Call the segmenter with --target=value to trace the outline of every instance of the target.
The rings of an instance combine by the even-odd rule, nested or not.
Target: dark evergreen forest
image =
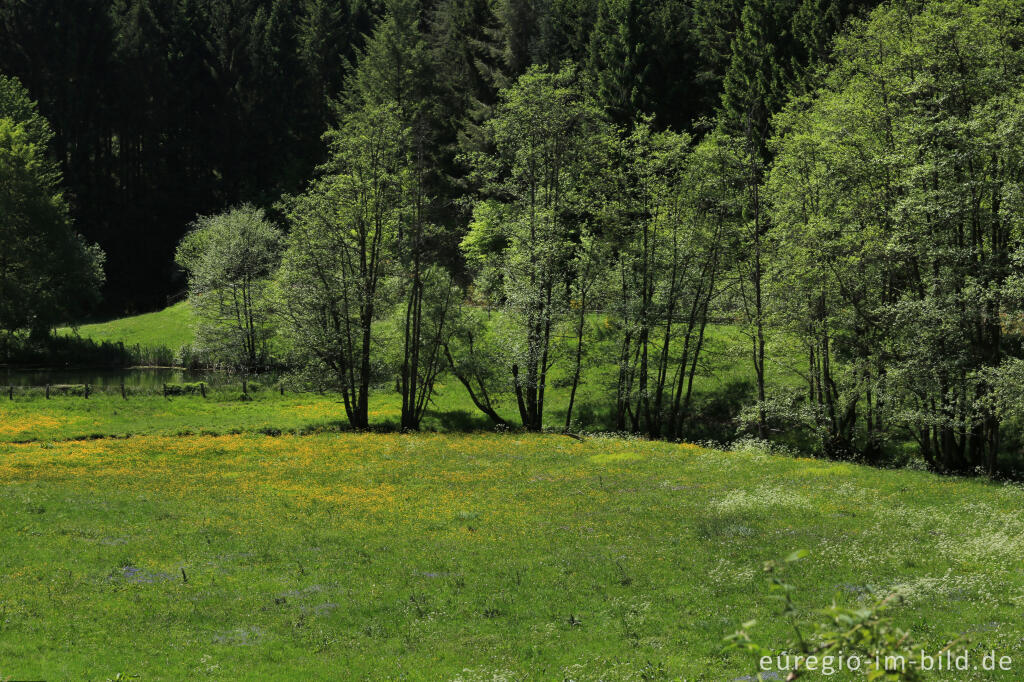
[[[599,101],[622,127],[651,115],[654,127],[704,135],[716,125],[759,140],[764,156],[770,116],[790,97],[807,89],[829,54],[832,38],[851,14],[863,13],[877,3],[861,0],[435,0],[378,2],[359,0],[1,0],[0,5],[0,72],[20,79],[53,129],[52,151],[62,170],[76,230],[106,253],[103,313],[120,314],[158,308],[187,286],[174,261],[174,249],[194,217],[247,201],[271,211],[281,194],[300,192],[326,157],[321,137],[355,99],[366,101],[371,90],[430,95],[431,110],[426,112],[433,158],[434,221],[443,227],[441,250],[457,271],[461,257],[457,246],[469,224],[467,169],[457,159],[480,143],[480,130],[501,91],[536,63],[556,70],[569,60],[594,78]],[[424,58],[406,74],[410,83],[390,83],[390,77],[357,76],[353,67],[384,16],[393,16],[415,28]],[[393,40],[410,40],[399,26]]]

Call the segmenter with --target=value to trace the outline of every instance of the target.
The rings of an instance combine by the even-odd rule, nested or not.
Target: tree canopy
[[[812,96],[794,101],[779,120],[775,163],[768,183],[777,251],[773,284],[781,291],[779,318],[805,341],[809,359],[809,422],[820,432],[825,450],[872,450],[901,432],[915,438],[926,461],[944,470],[995,469],[1000,435],[998,411],[986,397],[992,393],[991,372],[1017,353],[1018,341],[1007,311],[1017,308],[1007,286],[1019,263],[1022,130],[1022,10],[1018,2],[930,3],[916,11],[899,4],[877,11],[838,42],[836,65]]]
[[[56,324],[81,317],[97,299],[102,279],[102,252],[86,243],[72,228],[61,186],[61,175],[56,165],[49,159],[47,145],[53,133],[23,87],[14,79],[0,76],[0,246],[0,328],[6,339],[13,333],[24,331],[36,336],[44,335]]]
[[[174,249],[196,214],[209,215],[248,201],[270,211],[280,194],[300,192],[326,157],[318,138],[337,122],[335,102],[383,98],[423,109],[422,127],[431,134],[432,191],[440,200],[432,206],[447,260],[457,268],[462,260],[457,246],[469,222],[467,169],[456,162],[459,153],[481,139],[474,131],[497,101],[497,93],[535,64],[556,71],[565,59],[591,74],[598,99],[618,125],[630,125],[641,116],[653,115],[655,127],[685,132],[699,119],[717,117],[724,82],[731,111],[763,74],[756,41],[774,45],[772,99],[758,116],[763,124],[808,63],[825,60],[830,40],[848,16],[873,3],[847,0],[790,0],[781,4],[750,0],[499,0],[447,0],[427,3],[420,0],[101,0],[85,3],[0,1],[0,71],[20,78],[56,131],[48,145],[67,182],[70,214],[80,232],[108,253],[104,306],[112,313],[155,308],[186,287],[184,274],[174,265]],[[385,63],[398,55],[407,61],[389,70]],[[758,29],[761,13],[770,20]]]
[[[250,205],[244,205],[217,215],[199,217],[178,246],[176,260],[189,276],[189,299],[197,320],[194,346],[199,355],[220,366],[251,373],[266,367],[269,362],[269,344],[274,331],[271,283],[279,262],[282,237],[280,230],[267,219],[263,211]]]
[[[74,313],[99,283],[99,253],[76,236],[72,224],[110,248],[111,306],[151,303],[187,277],[210,350],[246,349],[229,363],[249,369],[265,362],[272,328],[279,359],[317,386],[340,389],[351,425],[368,426],[370,390],[392,384],[402,396],[401,428],[418,429],[442,372],[451,371],[489,420],[507,424],[513,400],[519,424],[532,431],[550,427],[550,388],[567,391],[563,429],[585,419],[579,393],[598,381],[607,423],[652,437],[681,438],[700,429],[695,387],[724,354],[749,369],[719,418],[730,430],[783,439],[828,456],[890,462],[914,449],[936,471],[995,473],[1021,438],[1024,404],[1012,382],[1024,372],[1024,230],[1021,223],[1024,174],[1024,10],[1016,0],[941,0],[877,3],[866,0],[498,0],[394,0],[365,4],[340,0],[112,0],[68,9],[45,1],[0,4],[0,67],[23,75],[40,108],[13,79],[0,79],[0,166],[4,259],[0,265],[0,319],[5,329],[39,332]],[[730,348],[708,348],[710,325],[729,328]],[[155,288],[132,287],[143,272]],[[169,265],[175,244],[182,273]]]

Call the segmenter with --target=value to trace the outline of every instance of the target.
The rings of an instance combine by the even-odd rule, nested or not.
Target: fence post
[[[243,395],[247,395],[247,380],[243,379],[242,386]]]
[[[281,396],[284,396],[285,391],[283,383],[279,385],[280,393]]]
[[[163,385],[163,397],[167,398],[167,385],[165,382]]]
[[[45,392],[45,396],[48,401],[50,398],[50,385],[46,383]]]
[[[9,385],[9,400],[13,401],[13,385]]]
[[[90,388],[89,384],[86,383],[84,386],[84,395],[85,399],[88,399],[90,394]]]
[[[201,394],[204,399],[206,398],[206,389],[205,382],[200,382],[200,384]]]
[[[127,398],[125,384],[123,380],[122,378],[120,386],[122,398],[126,400]]]

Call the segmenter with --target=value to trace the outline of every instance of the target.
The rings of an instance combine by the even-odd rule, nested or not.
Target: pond
[[[49,368],[45,369],[0,368],[0,385],[20,387],[71,384],[75,385],[86,384],[99,388],[108,387],[119,387],[122,381],[127,388],[146,389],[159,389],[165,384],[180,384],[188,382],[205,382],[213,386],[229,383],[240,383],[240,377],[222,372],[204,371],[196,371],[173,368],[76,369]],[[249,377],[253,381],[267,382],[276,378],[262,375]]]

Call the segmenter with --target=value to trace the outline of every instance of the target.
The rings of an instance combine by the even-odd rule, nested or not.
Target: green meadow
[[[289,389],[283,402],[277,394],[278,380],[264,382],[251,404],[238,403],[242,380],[225,376],[210,387],[210,402],[191,395],[168,400],[145,390],[123,402],[115,389],[110,400],[72,398],[43,402],[43,388],[19,389],[15,402],[4,406],[14,415],[38,415],[60,419],[60,426],[50,430],[35,424],[23,431],[30,437],[80,438],[95,435],[143,433],[165,434],[270,430],[301,431],[344,428],[345,415],[340,396],[311,393],[297,396]],[[707,327],[702,358],[694,385],[694,411],[689,437],[701,441],[729,441],[736,432],[735,418],[752,393],[754,378],[749,355],[750,340],[739,325],[718,322]],[[111,342],[151,349],[154,355],[171,357],[193,341],[192,313],[186,301],[157,312],[59,330],[93,342]],[[585,367],[574,407],[574,429],[602,432],[616,428],[608,397],[615,392],[618,369],[615,360],[618,349],[615,337],[609,334],[606,316],[590,315]],[[423,430],[444,432],[489,429],[494,425],[475,406],[456,378],[449,373],[441,375],[422,426]],[[572,370],[572,339],[560,339],[559,360],[551,370],[544,423],[553,427],[564,425]],[[767,356],[767,369],[782,384],[802,386],[806,362],[787,337],[771,338]],[[402,399],[390,386],[379,385],[371,396],[371,426],[386,430],[397,427]],[[497,399],[498,413],[513,423],[519,421],[514,398],[509,391]],[[318,404],[316,419],[308,418],[301,405]],[[385,338],[392,331],[382,328],[377,331]],[[0,439],[10,438],[0,431]]]
[[[952,640],[977,661],[990,650],[1015,660],[1010,672],[972,670],[933,679],[1019,679],[1024,665],[1024,635],[1019,616],[1024,600],[1024,491],[1019,486],[800,458],[741,444],[718,446],[657,442],[584,432],[577,436],[496,431],[452,377],[443,378],[419,435],[398,433],[399,395],[382,386],[371,397],[371,433],[349,431],[340,397],[257,384],[245,401],[233,382],[209,387],[207,397],[99,390],[88,398],[24,388],[0,403],[0,546],[5,579],[0,585],[0,679],[93,680],[261,679],[562,680],[755,680],[755,657],[726,647],[724,639],[752,619],[751,636],[775,651],[786,647],[794,633],[770,587],[764,563],[806,549],[809,557],[781,569],[794,590],[795,620],[808,632],[828,605],[860,608],[894,592],[901,596],[889,613],[894,626],[909,631],[915,651],[938,652]],[[738,329],[720,324],[709,335],[708,366],[697,387],[700,410],[729,422],[728,390],[747,380]],[[79,332],[139,344],[156,340],[178,312],[174,309]],[[610,372],[598,366],[582,384],[577,407],[600,429]],[[564,421],[565,390],[553,389],[548,423]],[[500,409],[512,421],[514,404]],[[827,679],[855,679],[848,671]]]
[[[303,681],[589,682],[1024,681],[1024,0],[14,0],[0,1],[0,682]]]
[[[792,633],[766,588],[763,562],[806,548],[809,558],[786,567],[801,621],[815,621],[814,611],[833,602],[858,606],[894,590],[904,596],[891,615],[923,651],[938,651],[954,636],[978,656],[992,649],[1017,661],[1011,673],[964,673],[954,679],[1019,679],[1024,657],[1020,612],[1024,602],[1024,491],[1015,486],[771,455],[754,450],[720,451],[686,445],[600,437],[579,440],[559,435],[334,433],[313,435],[136,436],[127,439],[0,443],[0,541],[5,579],[0,585],[0,674],[5,679],[255,679],[572,680],[735,679],[754,673],[752,657],[723,650],[722,638],[752,618],[760,641],[781,648]]]

